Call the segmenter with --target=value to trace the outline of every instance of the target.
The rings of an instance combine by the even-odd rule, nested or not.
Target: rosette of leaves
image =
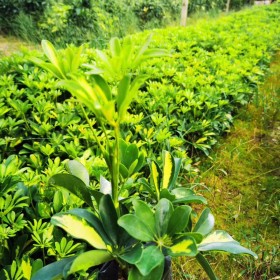
[[[164,256],[168,255],[172,257],[184,256],[195,257],[202,266],[208,275],[210,279],[217,279],[209,264],[201,252],[208,251],[220,251],[229,252],[235,254],[249,254],[257,258],[257,255],[250,250],[243,247],[227,233],[221,230],[217,231],[212,231],[214,226],[214,218],[209,209],[205,208],[194,227],[192,224],[191,216],[192,210],[191,206],[183,205],[174,208],[171,202],[167,198],[162,198],[155,207],[155,211],[146,203],[137,199],[133,203],[134,212],[130,214],[126,214],[119,218],[118,224],[127,231],[129,235],[142,242],[144,247],[142,256],[132,269],[131,274],[134,276],[130,279],[150,279],[152,274],[154,279],[161,279],[164,267]]]

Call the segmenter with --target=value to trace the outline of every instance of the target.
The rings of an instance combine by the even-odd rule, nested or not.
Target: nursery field
[[[36,47],[16,53],[18,41],[11,48],[3,47],[4,38],[0,42],[0,279],[131,279],[279,279],[280,255],[279,248],[280,226],[279,160],[280,126],[279,106],[280,80],[280,3],[267,6],[255,7],[210,20],[201,19],[186,28],[174,27],[145,31],[119,39],[111,38],[107,48],[100,50],[92,48],[87,43],[80,47],[72,45],[60,50],[47,40],[42,40],[42,51]]]

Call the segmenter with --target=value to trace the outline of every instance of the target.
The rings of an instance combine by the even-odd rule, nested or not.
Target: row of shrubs
[[[95,46],[102,46],[107,42],[110,37],[115,36],[121,37],[127,34],[149,28],[162,27],[172,23],[178,23],[180,19],[180,15],[182,0],[142,0],[138,1],[118,0],[112,0],[108,1],[100,0],[62,0],[58,1],[48,0],[41,1],[41,0],[32,1],[28,0],[0,0],[0,32],[10,33],[29,41],[38,42],[38,39],[43,38],[50,40],[58,45],[65,45],[67,43],[72,43],[79,44],[90,41]],[[196,0],[189,3],[189,14],[202,11],[224,11],[226,3],[224,0]],[[232,8],[239,8],[247,4],[251,3],[246,0],[231,0]]]
[[[184,187],[192,182],[192,176],[197,176],[196,170],[191,167],[191,162],[199,159],[203,153],[208,154],[220,135],[229,129],[239,107],[245,105],[256,97],[258,84],[262,82],[272,55],[280,46],[279,3],[266,7],[260,7],[244,11],[209,22],[203,21],[193,27],[160,29],[154,32],[151,45],[169,50],[170,56],[154,60],[142,65],[139,72],[153,77],[141,89],[139,96],[131,106],[122,137],[127,141],[132,142],[136,141],[145,156],[160,155],[162,150],[169,150],[173,155],[184,159]],[[0,237],[0,279],[11,279],[17,272],[22,278],[33,273],[44,264],[75,254],[84,248],[84,243],[75,243],[61,231],[53,227],[49,222],[52,215],[57,212],[81,206],[82,202],[77,198],[66,191],[56,189],[48,185],[49,177],[65,170],[63,164],[67,159],[77,159],[86,166],[92,179],[91,188],[99,188],[99,178],[101,174],[107,177],[105,164],[80,107],[76,100],[65,90],[56,89],[56,78],[35,66],[30,60],[35,56],[43,58],[41,53],[28,52],[0,59]],[[98,58],[98,50],[85,47],[82,55],[83,63],[94,63]],[[133,42],[141,42],[150,34],[146,31],[133,36]],[[96,128],[96,137],[100,142],[104,142],[104,135]],[[67,50],[60,50],[61,58],[66,55]],[[94,126],[94,117],[88,114]],[[58,207],[57,201],[63,201]],[[143,172],[149,172],[144,168]]]

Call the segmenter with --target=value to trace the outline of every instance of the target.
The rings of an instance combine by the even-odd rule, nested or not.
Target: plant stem
[[[114,127],[115,139],[114,148],[113,146],[112,165],[112,172],[111,176],[112,184],[112,196],[113,202],[115,206],[118,216],[120,216],[120,212],[118,198],[119,194],[118,191],[119,175],[120,155],[119,145],[120,131],[119,123],[115,123],[117,124]]]
[[[206,273],[208,275],[209,279],[214,280],[218,280],[218,279],[211,267],[209,263],[204,256],[200,253],[199,252],[196,256],[196,258],[199,263],[202,267]]]
[[[91,125],[91,124],[86,112],[83,107],[81,103],[81,106],[82,110],[87,122],[88,123],[91,130],[93,136],[95,140],[103,155],[105,155],[106,152],[104,148],[101,144],[92,126]],[[106,130],[105,133],[106,135]]]

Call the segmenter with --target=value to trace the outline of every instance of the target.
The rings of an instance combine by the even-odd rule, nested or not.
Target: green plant
[[[206,202],[203,198],[194,194],[191,190],[176,187],[176,181],[180,168],[181,160],[173,157],[167,151],[164,155],[163,174],[155,162],[151,162],[151,184],[144,180],[144,185],[149,192],[146,196],[140,196],[140,201],[136,191],[134,180],[143,164],[143,155],[139,152],[136,144],[127,143],[121,139],[122,129],[122,124],[128,109],[139,88],[147,80],[148,76],[135,74],[137,67],[146,60],[155,57],[159,57],[169,55],[166,51],[155,49],[148,49],[149,39],[140,47],[135,46],[129,37],[121,43],[116,37],[110,41],[110,53],[97,51],[98,59],[95,65],[84,65],[91,70],[87,74],[92,76],[83,75],[85,71],[78,71],[81,48],[76,56],[70,46],[65,52],[66,56],[61,58],[51,43],[46,41],[41,42],[49,63],[36,58],[32,59],[36,64],[49,71],[59,79],[58,85],[67,89],[84,105],[88,107],[94,114],[97,121],[106,137],[103,142],[99,142],[98,138],[92,126],[92,133],[106,162],[110,176],[110,182],[101,176],[100,185],[100,192],[89,188],[89,174],[82,164],[76,161],[68,161],[69,174],[58,174],[51,177],[50,184],[57,186],[61,186],[77,196],[86,203],[89,209],[78,208],[55,214],[51,220],[53,224],[63,229],[75,238],[83,239],[96,249],[86,251],[74,257],[67,258],[48,265],[36,273],[32,279],[52,279],[56,277],[66,277],[113,260],[117,261],[123,274],[130,279],[161,279],[163,275],[165,256],[189,256],[196,257],[211,279],[217,279],[208,262],[200,252],[211,250],[250,254],[256,257],[254,253],[242,246],[224,231],[212,231],[214,224],[214,218],[207,207],[202,213],[196,224],[192,225],[192,209],[188,204],[192,202]],[[92,125],[85,110],[83,110],[89,125]]]

